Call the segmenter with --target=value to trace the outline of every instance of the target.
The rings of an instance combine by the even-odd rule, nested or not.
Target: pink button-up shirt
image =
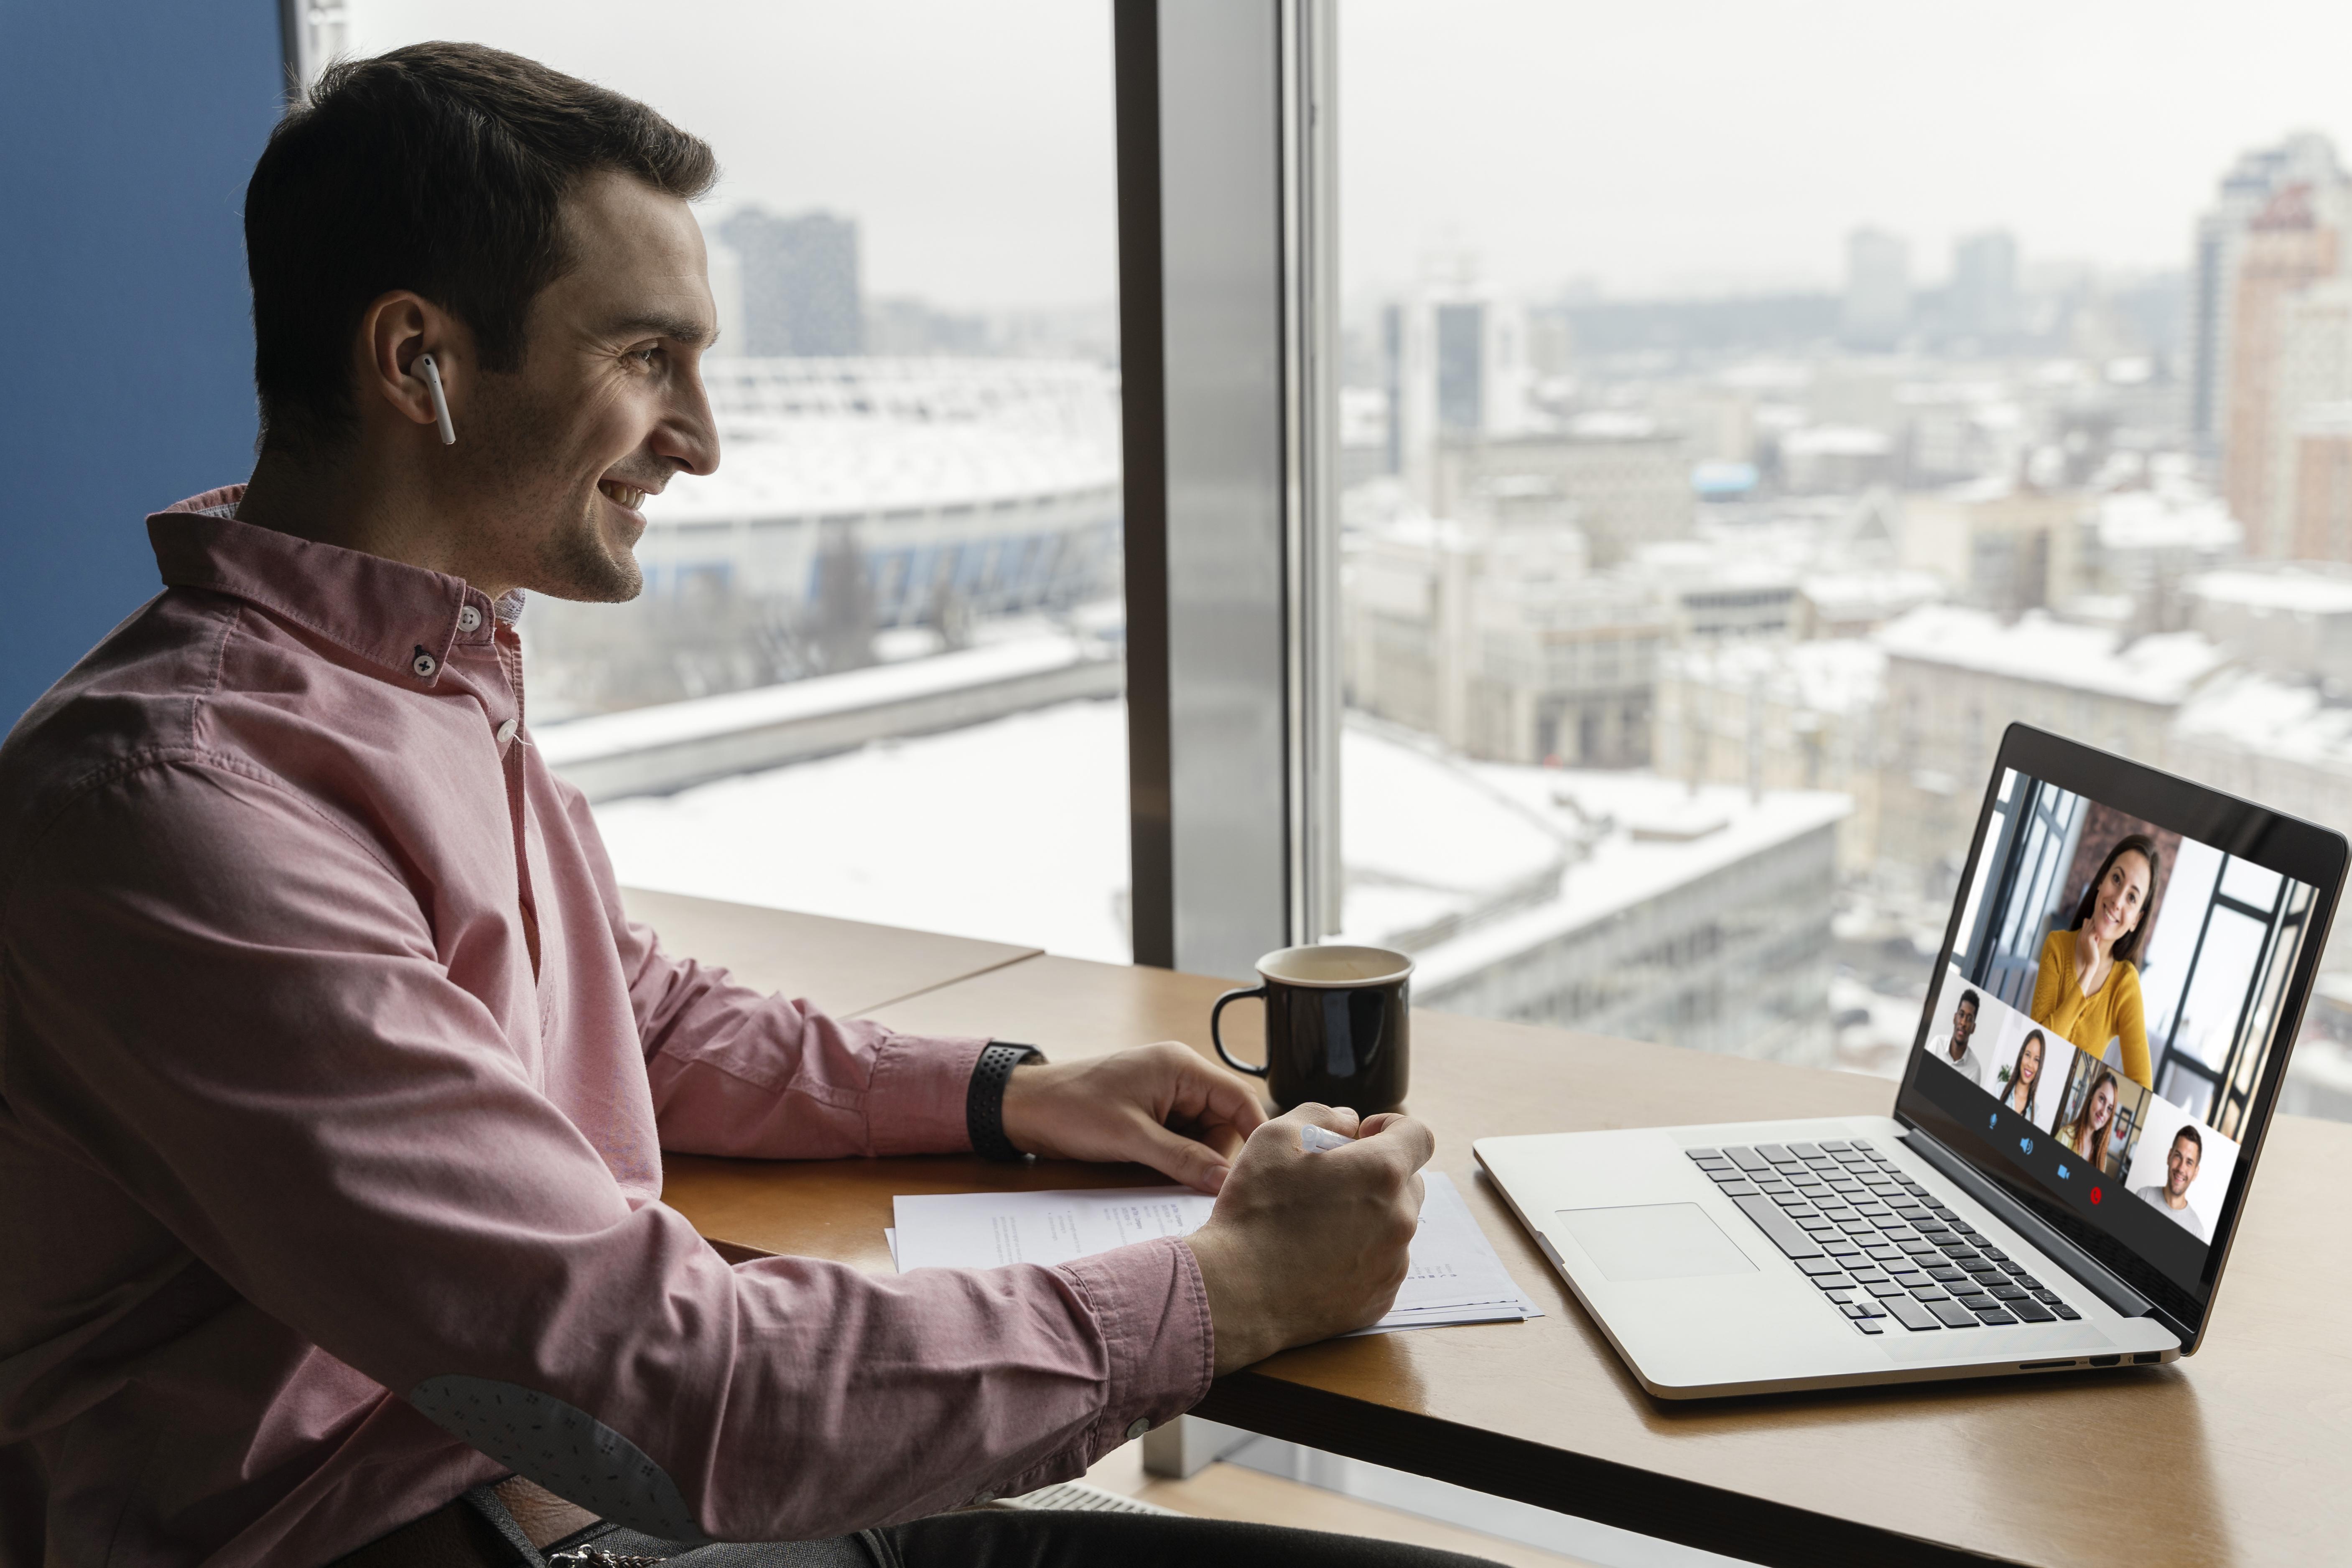
[[[625,919],[590,813],[529,743],[516,632],[462,580],[233,521],[234,487],[187,500],[148,521],[165,586],[27,713],[0,750],[0,1563],[321,1563],[530,1459],[451,1408],[482,1394],[601,1426],[642,1453],[637,1494],[677,1498],[703,1531],[730,1540],[820,1537],[1074,1476],[1141,1420],[1167,1420],[1205,1392],[1213,1359],[1204,1291],[1186,1247],[1150,1243],[1067,1266],[872,1277],[830,1263],[782,1258],[728,1266],[660,1199],[662,1150],[799,1159],[963,1150],[966,1084],[982,1041],[908,1037],[741,988]],[[533,1479],[576,1492],[576,1471],[550,1458]],[[457,1438],[425,1410],[510,1455],[504,1464]]]

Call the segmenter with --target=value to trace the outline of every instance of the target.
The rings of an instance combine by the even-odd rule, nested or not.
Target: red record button
[[[2102,1190],[2095,1186],[2090,1193],[2090,1201],[2095,1205],[2100,1204],[2102,1196]]]

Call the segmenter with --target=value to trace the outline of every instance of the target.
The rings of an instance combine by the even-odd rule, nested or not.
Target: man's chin
[[[607,538],[604,531],[592,524],[577,532],[551,542],[541,563],[540,582],[531,585],[534,591],[551,597],[583,603],[623,603],[635,599],[643,592],[644,575],[631,547],[635,540],[625,542]]]

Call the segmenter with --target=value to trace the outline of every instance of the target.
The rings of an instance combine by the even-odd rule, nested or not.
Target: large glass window
[[[706,373],[725,448],[715,476],[681,479],[647,506],[643,596],[622,607],[534,600],[523,620],[532,727],[553,765],[589,792],[623,883],[936,929],[1120,961],[1129,956],[1114,156],[1109,15],[1101,0],[878,0],[875,3],[604,5],[594,0],[352,0],[311,9],[328,47],[361,55],[436,37],[504,47],[643,100],[714,144],[725,174],[700,208],[722,336]]]
[[[1426,1004],[1887,1073],[1908,1045],[2001,730],[2022,720],[2340,826],[2352,825],[2352,759],[2336,705],[2352,672],[2352,121],[2325,61],[2352,41],[2352,16],[2273,2],[2150,29],[2141,9],[2106,0],[2042,8],[2007,0],[1954,17],[1841,2],[1799,15],[1713,0],[1613,10],[1518,0],[1349,0],[1339,18],[1346,932],[1417,952]],[[2271,949],[2276,879],[2241,862],[2183,868],[2214,915],[2173,926],[2250,964]],[[2234,1071],[2236,1009],[2169,950],[2149,972],[2188,1073]],[[2009,801],[1987,852],[2070,911],[2074,821]],[[2307,1106],[2351,1110],[2352,1058],[2319,1041]],[[2321,1001],[2315,1026],[2352,1040],[2352,1005]],[[2029,966],[2046,930],[1993,933]]]

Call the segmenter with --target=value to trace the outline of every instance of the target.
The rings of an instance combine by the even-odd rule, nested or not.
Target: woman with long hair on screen
[[[2091,1086],[2073,1119],[2058,1130],[2057,1136],[2095,1172],[2106,1173],[2107,1146],[2120,1094],[2113,1068],[2098,1067]]]
[[[2134,832],[2117,838],[2081,898],[2072,929],[2051,932],[2041,952],[2030,1017],[2095,1059],[2104,1057],[2110,1039],[2121,1044],[2123,1073],[2143,1087],[2152,1087],[2152,1073],[2137,971],[2133,961],[2140,951],[2147,910],[2161,872],[2161,854],[2149,836]]]
[[[2021,1044],[2007,1084],[2000,1096],[2000,1103],[2031,1121],[2034,1112],[2034,1104],[2046,1052],[2046,1037],[2039,1028],[2029,1033]]]

